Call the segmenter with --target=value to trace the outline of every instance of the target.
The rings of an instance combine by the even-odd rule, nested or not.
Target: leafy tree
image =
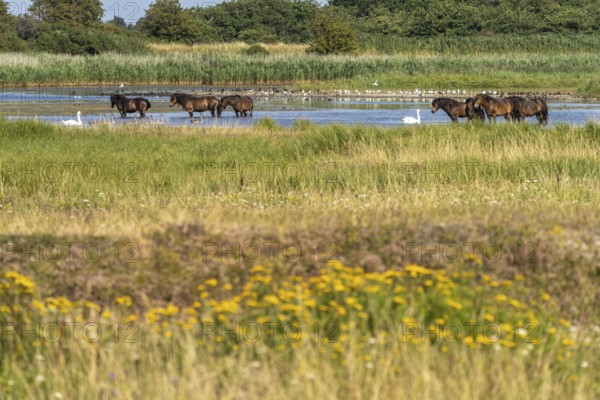
[[[211,7],[202,8],[196,7],[191,10],[194,19],[197,23],[211,26],[215,32],[217,41],[232,41],[239,40],[251,42],[268,42],[279,41],[291,43],[307,43],[312,36],[312,25],[319,7],[315,0],[235,0],[221,3]]]
[[[117,27],[124,28],[122,29],[127,29],[127,25],[124,19],[120,17],[116,16],[110,21],[106,23],[111,24]]]
[[[63,53],[75,55],[95,55],[113,51],[117,51],[121,53],[138,53],[144,50],[145,47],[140,37],[134,33],[123,33],[121,29],[115,27],[110,25],[94,27],[77,26],[66,22],[60,22],[56,23],[40,23],[39,28],[39,32],[35,40],[35,46],[36,50],[53,53]]]
[[[103,13],[102,5],[100,0],[33,0],[32,4],[28,11],[39,20],[46,22],[60,22],[62,21],[78,25],[88,25],[100,24]]]
[[[354,52],[358,47],[354,28],[351,24],[347,15],[339,9],[334,7],[325,7],[317,16],[315,23],[315,34],[314,39],[307,51],[322,54],[342,54]]]
[[[1,0],[0,1],[0,18],[2,18],[8,15],[8,7],[5,1]]]
[[[156,0],[156,3],[151,4],[145,16],[138,22],[137,26],[141,31],[159,39],[170,41],[181,41],[191,43],[196,42],[200,35],[200,31],[189,14],[183,10],[178,0]]]
[[[16,33],[18,37],[24,40],[32,39],[36,37],[38,32],[38,22],[34,18],[29,15],[18,16],[16,23]]]

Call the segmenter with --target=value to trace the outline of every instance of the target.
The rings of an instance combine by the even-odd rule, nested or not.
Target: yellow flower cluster
[[[35,283],[29,278],[16,272],[12,271],[8,271],[4,273],[4,279],[0,279],[0,294],[7,293],[13,288],[15,294],[34,294],[35,290]]]
[[[11,315],[26,311],[34,315],[79,320],[93,316],[107,323],[115,321],[145,325],[169,338],[175,338],[180,330],[197,335],[202,332],[203,324],[221,324],[230,328],[238,324],[252,324],[294,327],[319,338],[319,342],[328,344],[334,358],[349,345],[366,346],[373,340],[384,343],[406,339],[408,345],[430,344],[445,348],[451,342],[474,348],[493,344],[509,348],[523,344],[535,344],[552,341],[567,349],[578,345],[569,332],[570,322],[558,318],[558,313],[551,313],[553,301],[550,295],[542,290],[536,299],[521,280],[509,281],[471,270],[432,269],[413,264],[381,272],[368,272],[358,267],[351,267],[331,261],[320,273],[309,277],[282,275],[266,266],[256,266],[251,269],[246,281],[236,286],[221,279],[209,278],[198,284],[198,298],[191,306],[183,307],[173,304],[151,308],[141,315],[134,312],[132,296],[126,295],[115,297],[113,307],[102,308],[91,301],[73,302],[64,297],[39,298],[35,296],[35,284],[30,278],[8,271],[0,282],[0,313]],[[454,327],[462,324],[480,327],[458,337]],[[216,335],[208,340],[222,347],[228,344],[225,335]],[[274,340],[273,346],[298,346],[297,342]],[[17,289],[19,294],[31,294],[18,303],[13,299]],[[478,328],[494,324],[494,329],[485,332]],[[235,348],[239,343],[231,343],[229,349]]]

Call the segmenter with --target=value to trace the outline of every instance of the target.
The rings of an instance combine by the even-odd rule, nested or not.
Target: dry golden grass
[[[241,53],[251,45],[244,42],[232,42],[230,43],[198,44],[192,45],[178,44],[174,43],[164,44],[152,43],[148,45],[150,50],[157,53],[173,53],[196,54],[221,53]],[[276,54],[280,55],[289,54],[304,54],[308,46],[304,44],[268,43],[261,43],[260,45],[267,49],[270,54]]]

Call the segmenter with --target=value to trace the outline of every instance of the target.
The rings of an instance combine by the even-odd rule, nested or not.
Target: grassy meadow
[[[599,374],[600,326],[597,261],[600,217],[600,125],[539,127],[531,124],[471,124],[385,128],[370,126],[316,126],[304,120],[284,129],[265,119],[251,128],[151,127],[147,126],[68,128],[34,121],[0,122],[0,229],[2,261],[0,272],[0,398],[10,398],[223,398],[388,398],[417,391],[427,398],[587,399],[600,396]]]

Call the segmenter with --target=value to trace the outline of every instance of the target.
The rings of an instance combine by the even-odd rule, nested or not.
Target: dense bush
[[[125,53],[133,53],[142,51],[145,47],[137,34],[133,33],[127,33],[117,28],[103,27],[94,28],[74,26],[62,23],[56,23],[52,24],[41,24],[39,28],[39,33],[35,40],[35,49],[41,51],[53,53],[63,53],[75,55],[82,55],[87,54],[94,55],[114,51]]]
[[[269,55],[269,51],[264,47],[258,44],[253,44],[243,51],[247,54],[250,55]]]
[[[338,9],[331,7],[327,7],[318,14],[315,23],[315,36],[308,50],[310,52],[320,54],[345,54],[354,52],[357,48],[357,44],[355,32],[346,15]]]

